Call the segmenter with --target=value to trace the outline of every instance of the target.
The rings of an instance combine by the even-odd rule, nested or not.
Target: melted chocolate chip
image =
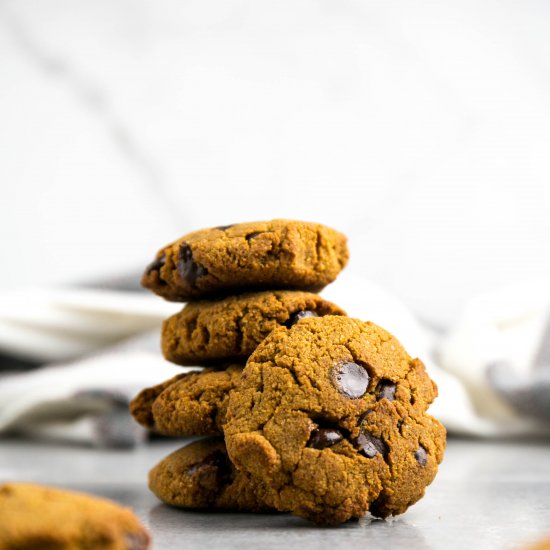
[[[390,380],[384,379],[379,382],[377,389],[377,394],[378,400],[384,399],[388,399],[390,401],[395,401],[396,384]]]
[[[191,247],[186,243],[182,243],[180,247],[179,253],[178,270],[182,278],[191,286],[193,286],[198,278],[205,276],[208,272],[206,268],[197,263],[193,259]]]
[[[380,439],[367,432],[362,432],[357,438],[356,443],[358,447],[363,454],[369,458],[374,458],[379,452],[382,456],[386,455],[388,450],[386,444]]]
[[[331,446],[343,440],[343,436],[341,432],[337,430],[333,429],[327,429],[321,428],[313,431],[309,440],[308,446],[318,449],[323,449]]]
[[[415,458],[417,461],[421,466],[425,466],[427,463],[427,453],[426,449],[422,446],[420,446],[414,454]]]
[[[231,477],[231,467],[227,456],[222,451],[216,451],[205,457],[202,461],[192,465],[187,470],[187,475],[191,476],[197,474],[205,473],[213,470],[220,484],[228,482]]]
[[[154,272],[160,272],[160,270],[165,264],[166,258],[164,254],[163,254],[157,258],[146,267],[146,273],[149,275]]]
[[[366,393],[370,379],[370,377],[366,369],[362,366],[352,362],[346,362],[340,364],[335,370],[333,376],[333,380],[337,388],[344,395],[353,399],[359,398]]]
[[[217,226],[215,229],[222,231],[224,231],[234,226],[234,224],[231,224],[227,225]]]
[[[247,241],[249,241],[255,238],[261,234],[263,233],[259,231],[255,231],[257,232],[252,232],[246,235],[245,237]]]
[[[369,513],[374,516],[382,518],[388,515],[385,509],[385,505],[387,500],[385,495],[380,495],[377,499],[370,504],[369,509]]]
[[[289,316],[289,318],[284,324],[288,329],[302,319],[313,317],[320,317],[316,312],[309,310],[301,310]]]

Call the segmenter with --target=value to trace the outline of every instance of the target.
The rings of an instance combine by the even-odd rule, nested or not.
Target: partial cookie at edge
[[[0,485],[0,550],[19,550],[23,548],[51,548],[72,550],[76,548],[99,548],[107,550],[145,550],[149,547],[150,537],[131,510],[108,500],[85,494],[44,486],[25,483],[6,483]]]

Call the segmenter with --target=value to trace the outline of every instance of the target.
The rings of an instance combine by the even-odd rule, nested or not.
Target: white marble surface
[[[428,550],[517,550],[545,535],[550,536],[550,446],[535,442],[497,443],[451,439],[439,473],[423,499],[403,515],[390,521],[372,521],[367,518],[337,528],[321,529],[289,515],[264,515],[191,512],[173,509],[161,504],[146,488],[146,472],[164,456],[179,446],[181,442],[159,443],[133,451],[107,451],[4,440],[0,444],[0,482],[7,480],[21,480],[53,484],[105,496],[132,507],[153,535],[154,550],[181,548],[192,549],[256,549],[277,550],[281,548],[324,549],[346,549],[350,548]]]
[[[467,296],[501,284],[550,275],[550,77],[550,4],[543,0],[390,1],[363,0],[327,1],[164,0],[0,0],[0,247],[2,288],[67,281],[143,267],[158,247],[185,231],[210,224],[275,217],[296,217],[327,222],[350,234],[352,261],[349,269],[384,284],[434,325],[449,325]]]

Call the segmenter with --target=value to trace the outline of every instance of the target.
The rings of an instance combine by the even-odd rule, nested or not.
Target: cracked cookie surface
[[[22,483],[6,483],[0,485],[0,550],[16,550],[47,548],[73,550],[77,548],[115,550],[146,550],[149,546],[150,537],[131,510],[108,500],[85,494],[44,486]]]
[[[307,318],[290,328],[282,327],[275,330],[256,349],[247,362],[238,387],[231,392],[224,431],[229,456],[237,468],[270,487],[272,502],[280,511],[289,511],[319,524],[337,524],[369,512],[380,517],[399,514],[423,496],[425,488],[434,478],[445,448],[445,430],[438,421],[425,413],[437,393],[436,385],[429,379],[421,360],[411,358],[392,335],[372,323],[344,317]]]
[[[162,336],[162,348],[165,358],[174,363],[185,365],[207,364],[230,359],[246,360],[262,340],[274,329],[282,325],[289,326],[302,318],[310,316],[346,315],[339,307],[315,294],[301,291],[283,290],[244,293],[219,300],[204,300],[190,303],[180,312],[172,316],[163,323]]]
[[[252,222],[201,230],[188,234],[160,250],[155,259],[146,269],[141,280],[143,286],[171,301],[186,301],[223,293],[234,292],[245,289],[293,289],[318,291],[334,280],[346,264],[349,256],[345,236],[334,229],[316,223],[286,220],[273,220],[262,222]]]
[[[135,420],[145,427],[164,435],[176,437],[193,436],[220,435],[224,424],[229,395],[239,382],[243,365],[233,364],[222,370],[210,368],[181,374],[153,387],[142,390],[131,402],[130,410]]]
[[[264,500],[268,490],[244,472],[238,472],[230,461],[222,438],[210,438],[194,442],[173,452],[154,467],[149,474],[149,488],[161,501],[173,506],[187,508],[208,508],[258,512],[274,511]]]

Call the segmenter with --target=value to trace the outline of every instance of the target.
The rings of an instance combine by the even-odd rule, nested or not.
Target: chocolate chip
[[[366,393],[370,379],[370,377],[366,369],[362,366],[352,362],[347,362],[339,364],[333,373],[333,380],[340,392],[348,397],[353,398],[351,399],[359,398]]]
[[[231,477],[231,467],[227,456],[222,451],[215,451],[205,457],[202,461],[192,465],[187,470],[187,475],[201,474],[214,471],[217,479],[220,484],[228,482]]]
[[[323,449],[331,446],[343,440],[343,436],[341,432],[337,430],[333,429],[327,429],[321,428],[313,431],[309,440],[308,446],[318,449]]]
[[[422,446],[420,446],[414,454],[415,458],[417,461],[421,466],[425,466],[427,463],[427,453],[426,449]]]
[[[386,455],[388,450],[386,444],[380,439],[367,432],[363,432],[356,438],[356,443],[362,453],[369,458],[373,458],[379,453],[384,456]]]
[[[289,316],[289,318],[284,324],[288,329],[302,319],[314,317],[320,317],[316,312],[309,310],[301,310]]]
[[[193,259],[191,247],[186,243],[182,243],[180,247],[179,254],[178,270],[181,276],[190,286],[194,286],[197,279],[206,275],[208,272],[206,268],[197,263]]]
[[[388,515],[387,511],[385,507],[387,500],[386,496],[382,493],[377,499],[370,504],[369,509],[369,513],[374,516],[382,518]]]
[[[162,254],[152,262],[146,267],[146,273],[149,275],[154,272],[160,272],[160,270],[165,264],[166,258],[164,254]]]
[[[252,232],[246,235],[245,238],[248,242],[249,241],[255,238],[261,234],[263,233],[259,231],[255,231],[257,232]]]
[[[227,225],[218,226],[214,229],[217,229],[221,231],[224,231],[234,226],[236,224],[231,224]]]
[[[377,392],[378,400],[384,399],[388,399],[390,401],[395,401],[396,384],[390,380],[384,379],[379,382],[377,388]]]

